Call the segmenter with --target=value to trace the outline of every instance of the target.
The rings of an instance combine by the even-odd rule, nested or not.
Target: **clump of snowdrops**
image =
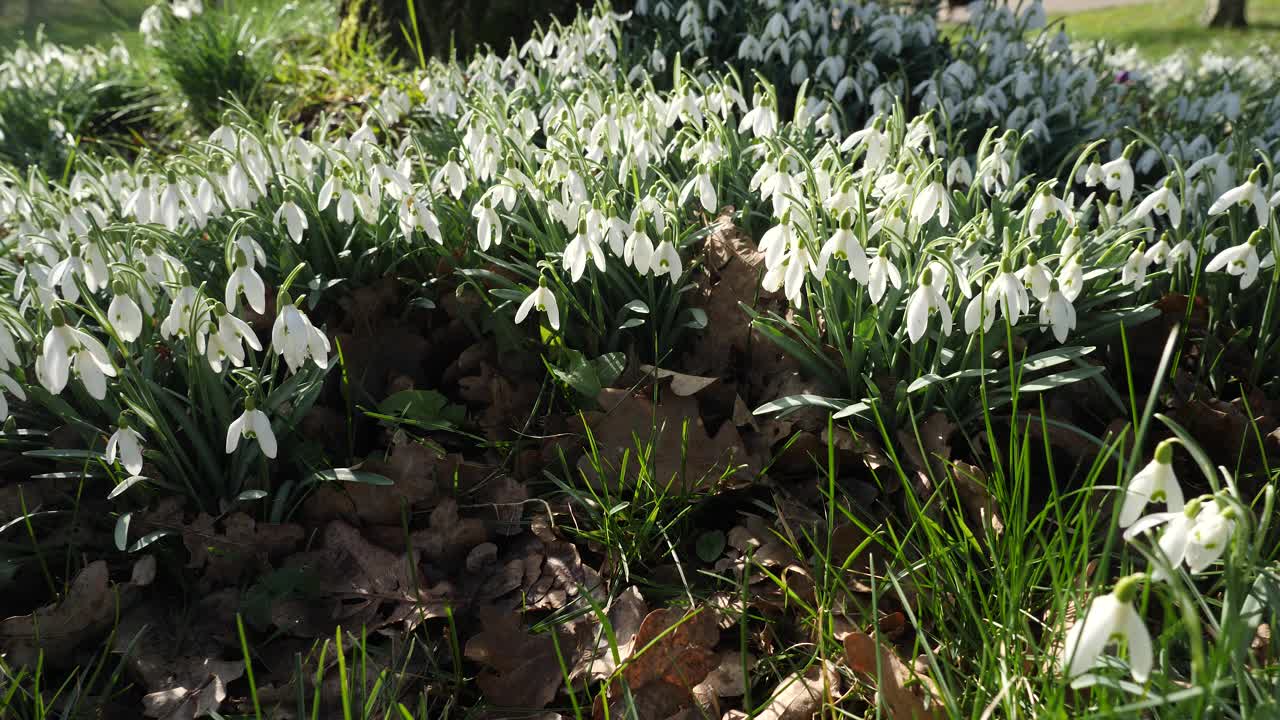
[[[762,78],[745,88],[740,77],[673,69],[673,87],[662,92],[643,79],[627,82],[618,58],[616,17],[604,13],[553,29],[505,57],[481,54],[465,68],[435,62],[412,95],[389,87],[351,132],[319,128],[308,137],[288,132],[279,121],[226,123],[165,165],[104,163],[84,168],[65,188],[10,174],[0,193],[16,265],[8,265],[4,369],[10,394],[80,426],[90,447],[115,435],[116,460],[128,448],[130,477],[150,448],[163,483],[208,475],[208,486],[191,493],[226,500],[270,475],[268,460],[314,398],[334,348],[309,316],[328,288],[398,272],[426,278],[444,255],[489,295],[499,318],[538,323],[593,353],[637,343],[659,361],[706,320],[684,306],[694,244],[722,205],[736,205],[764,255],[761,289],[787,298],[789,314],[756,317],[759,326],[844,397],[807,399],[848,414],[904,407],[904,395],[924,394],[924,404],[955,404],[1008,353],[1010,335],[1024,336],[1039,355],[1026,361],[1029,370],[1057,369],[1078,359],[1119,322],[1138,321],[1162,292],[1209,286],[1239,313],[1257,313],[1263,347],[1275,344],[1275,283],[1256,282],[1261,272],[1274,273],[1271,172],[1240,154],[1215,153],[1186,168],[1170,157],[1168,175],[1144,187],[1133,164],[1145,144],[1135,137],[1111,157],[1091,144],[1062,178],[1035,175],[1019,159],[1030,134],[988,131],[971,154],[936,113],[877,115],[863,128],[841,135],[835,122],[807,122],[838,112],[830,101],[802,96],[786,119],[776,89]],[[872,378],[888,374],[912,380],[884,399]],[[1053,375],[1043,388],[1090,377],[1095,368],[1079,367]],[[269,338],[248,324],[268,312]],[[304,402],[284,401],[305,387]],[[229,453],[237,471],[221,472]]]

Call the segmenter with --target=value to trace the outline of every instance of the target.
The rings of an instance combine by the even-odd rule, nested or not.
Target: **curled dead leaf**
[[[76,574],[62,600],[37,610],[32,614],[7,618],[0,622],[0,643],[10,663],[16,665],[34,664],[42,652],[46,663],[61,665],[68,661],[73,650],[83,641],[90,640],[108,627],[116,616],[118,595],[110,588],[108,568],[105,561],[99,560],[87,565]]]
[[[486,607],[480,611],[479,616],[483,629],[467,641],[464,651],[466,657],[485,666],[477,679],[477,684],[489,702],[499,706],[542,709],[553,699],[565,682],[557,655],[557,642],[562,655],[567,654],[572,646],[569,638],[558,631],[539,634],[528,633],[522,626],[519,614]]]
[[[635,455],[637,438],[643,446],[652,441],[653,453],[651,468],[655,481],[662,485],[676,477],[686,491],[714,487],[725,476],[740,474],[753,477],[757,468],[754,459],[750,457],[736,427],[730,422],[722,423],[715,435],[709,434],[694,399],[668,396],[656,406],[650,397],[615,389],[601,391],[598,401],[604,411],[587,413],[584,420],[596,440],[604,477],[597,472],[591,459],[584,456],[577,465],[589,482],[632,485],[638,480],[641,463],[629,462],[626,477],[619,478],[624,454]]]
[[[876,689],[878,696],[888,710],[888,716],[894,720],[941,720],[947,716],[939,701],[941,696],[936,685],[928,675],[919,675],[892,650],[865,633],[853,632],[845,636],[844,643],[846,658],[851,668]]]
[[[807,670],[786,677],[773,689],[770,702],[754,717],[758,720],[809,720],[825,706],[833,704],[840,695],[843,685],[842,679],[833,663],[823,661],[813,665]]]

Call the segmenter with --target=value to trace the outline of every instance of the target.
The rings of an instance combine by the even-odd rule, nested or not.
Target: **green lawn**
[[[1206,4],[1205,0],[1163,0],[1156,2],[1077,13],[1053,18],[1064,22],[1069,33],[1079,40],[1105,39],[1118,45],[1137,45],[1148,57],[1162,57],[1184,48],[1196,52],[1215,49],[1233,54],[1244,54],[1261,44],[1280,50],[1280,0],[1249,0],[1247,14],[1251,27],[1244,30],[1210,30],[1200,26],[1199,18]]]
[[[0,48],[10,48],[21,39],[32,39],[40,26],[44,26],[46,37],[55,42],[73,46],[96,44],[101,45],[109,44],[114,35],[119,34],[131,45],[137,41],[138,23],[143,12],[154,0],[3,0],[0,4]]]

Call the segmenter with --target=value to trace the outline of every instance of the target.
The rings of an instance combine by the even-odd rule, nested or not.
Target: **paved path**
[[[1148,3],[1153,0],[1042,0],[1046,13],[1051,15],[1066,14],[1101,9],[1118,6]],[[952,11],[942,10],[943,19],[954,22],[965,22],[968,16],[966,8],[959,7]],[[1018,0],[1005,0],[1005,4],[1015,6],[1019,4]]]

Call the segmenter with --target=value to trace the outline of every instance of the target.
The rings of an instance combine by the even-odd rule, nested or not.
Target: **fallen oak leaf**
[[[919,676],[891,650],[867,634],[859,632],[850,632],[843,640],[846,658],[851,668],[876,688],[878,696],[887,705],[888,715],[893,720],[942,720],[946,715],[937,699],[940,695],[936,686],[928,676]]]
[[[594,436],[599,453],[600,472],[590,456],[585,455],[577,462],[580,471],[591,484],[622,482],[630,486],[638,481],[641,463],[628,462],[626,475],[618,479],[624,455],[635,453],[637,438],[642,445],[651,444],[654,457],[651,472],[654,480],[662,486],[677,477],[686,491],[713,487],[722,479],[738,473],[754,476],[755,468],[736,426],[723,422],[714,436],[709,433],[694,399],[670,395],[655,406],[652,398],[617,389],[604,389],[597,398],[604,411],[583,413],[583,421]]]
[[[842,680],[834,664],[826,661],[813,665],[804,671],[799,671],[783,679],[773,691],[770,702],[755,716],[756,720],[808,720],[826,705],[833,704],[842,691]]]
[[[657,380],[670,379],[670,390],[678,396],[685,397],[693,395],[704,389],[720,379],[716,377],[709,377],[686,374],[645,364],[638,366],[641,371]]]
[[[635,651],[623,666],[622,677],[630,688],[634,690],[659,680],[690,689],[705,679],[716,666],[716,654],[710,649],[719,642],[720,633],[714,613],[707,610],[697,610],[687,613],[675,608],[665,608],[652,611],[642,621],[633,641]]]
[[[21,665],[34,664],[43,652],[45,662],[60,665],[65,662],[78,644],[108,627],[116,616],[118,597],[110,587],[107,563],[102,559],[87,565],[76,574],[66,594],[61,601],[38,609],[32,614],[7,618],[0,622],[0,643],[10,664]]]
[[[553,699],[565,680],[561,673],[557,643],[563,655],[571,647],[569,639],[558,631],[542,634],[530,634],[521,626],[519,614],[488,607],[478,613],[483,630],[467,641],[464,651],[465,657],[489,667],[477,677],[477,684],[488,701],[500,706],[542,709]]]
[[[170,665],[177,665],[174,675],[169,678],[170,687],[147,694],[142,699],[145,716],[165,720],[192,720],[210,715],[217,711],[226,697],[226,685],[244,675],[244,662],[236,661],[227,662],[205,658],[187,658]]]

